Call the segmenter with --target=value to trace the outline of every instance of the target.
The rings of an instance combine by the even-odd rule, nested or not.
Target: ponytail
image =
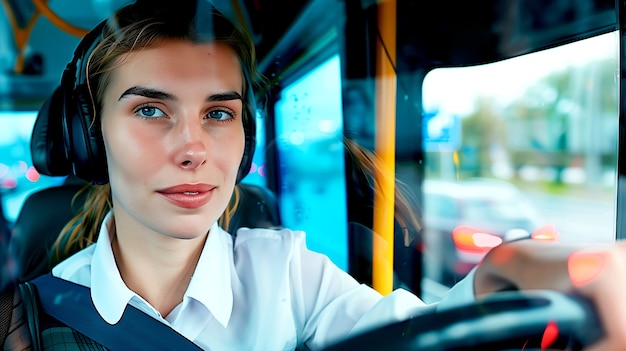
[[[405,246],[409,246],[415,239],[421,239],[416,236],[421,232],[422,226],[418,213],[415,212],[412,206],[412,200],[410,196],[412,193],[406,184],[395,178],[394,207],[394,217],[402,232]],[[348,138],[344,138],[344,144],[353,164],[365,175],[371,189],[379,189],[376,175],[384,177],[391,176],[388,174],[381,173],[382,167],[381,161],[377,155],[361,146]],[[388,194],[382,194],[383,198]]]
[[[76,194],[73,200],[74,202],[81,195],[87,192],[85,202],[80,211],[65,225],[53,246],[51,261],[51,265],[53,266],[82,249],[97,241],[98,236],[100,229],[105,217],[112,207],[111,193],[109,184],[103,185],[87,185]]]

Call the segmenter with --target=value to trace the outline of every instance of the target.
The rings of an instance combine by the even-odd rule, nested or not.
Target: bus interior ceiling
[[[418,1],[398,0],[397,8],[397,61],[396,66],[400,82],[406,74],[411,83],[434,67],[467,66],[501,60],[614,30],[617,24],[614,0],[495,0],[475,2],[457,1]],[[280,79],[293,80],[287,73],[295,72],[295,64],[307,64],[307,51],[320,46],[317,42],[328,37],[328,31],[344,30],[338,41],[343,48],[345,80],[373,77],[373,50],[377,39],[376,2],[365,0],[320,0],[279,2],[266,0],[216,0],[215,4],[229,15],[243,20],[252,32],[257,46],[258,59],[262,72],[280,86]],[[6,9],[10,9],[20,31],[26,31],[27,24],[37,9],[31,1],[4,0],[3,15],[0,19],[2,31],[2,83],[0,87],[0,97],[3,109],[25,107],[42,102],[58,83],[60,73],[79,40],[57,28],[42,16],[37,21],[23,49],[25,70],[16,73],[14,59],[19,51]],[[127,0],[90,1],[80,2],[55,0],[49,3],[50,8],[70,24],[89,29]],[[412,83],[412,93],[398,89],[398,93],[419,96],[419,84]],[[409,84],[400,84],[405,89]]]

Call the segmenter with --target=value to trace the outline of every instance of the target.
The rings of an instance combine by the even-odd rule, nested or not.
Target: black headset
[[[94,118],[95,106],[89,90],[86,74],[89,57],[101,40],[107,27],[107,20],[100,23],[82,39],[75,50],[72,60],[66,67],[63,73],[60,85],[43,105],[36,120],[31,141],[31,152],[34,166],[40,173],[52,176],[65,176],[72,173],[78,177],[93,184],[108,184],[108,174],[106,157],[99,118]],[[248,80],[244,96],[244,106],[242,115],[245,138],[244,152],[237,176],[237,184],[249,173],[255,148],[256,136],[256,104],[255,95],[250,81]]]

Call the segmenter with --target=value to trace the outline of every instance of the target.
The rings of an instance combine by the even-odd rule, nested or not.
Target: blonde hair
[[[222,216],[218,219],[218,223],[222,228],[228,232],[231,232],[230,223],[231,225],[231,220],[239,204],[240,200],[240,192],[239,185],[236,185],[228,205]]]
[[[416,239],[416,233],[421,232],[422,226],[419,217],[411,204],[415,203],[411,197],[412,193],[405,183],[395,178],[394,207],[394,216],[398,224],[403,236],[405,246],[407,246]],[[383,168],[381,164],[381,160],[372,152],[362,147],[356,142],[348,138],[344,138],[344,144],[353,164],[357,166],[361,172],[365,175],[371,189],[375,191],[380,189],[377,178],[373,175],[378,174],[384,177],[392,175],[379,173]],[[383,197],[388,194],[382,194]]]
[[[103,185],[87,185],[80,190],[74,197],[72,201],[76,201],[81,195],[87,192],[85,201],[81,209],[64,227],[54,243],[51,260],[51,265],[53,266],[74,253],[88,246],[96,241],[102,223],[106,215],[112,207],[111,191],[109,184]]]

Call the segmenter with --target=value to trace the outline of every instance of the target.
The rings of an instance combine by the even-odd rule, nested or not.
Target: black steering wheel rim
[[[352,350],[447,351],[488,350],[511,350],[556,349],[579,350],[599,339],[603,334],[599,318],[590,301],[578,295],[544,290],[533,290],[529,291],[510,291],[494,293],[472,304],[461,306],[443,311],[434,311],[357,335],[329,347],[324,351]]]

